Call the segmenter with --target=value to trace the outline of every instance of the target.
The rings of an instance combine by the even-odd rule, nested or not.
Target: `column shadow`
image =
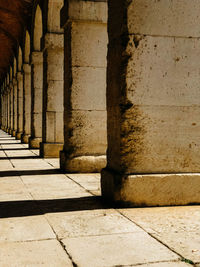
[[[32,175],[30,176],[40,175],[57,174],[64,174],[64,172],[62,170],[58,169],[46,169],[42,170],[18,170],[4,171],[0,171],[0,177],[8,177],[12,176],[10,177],[21,176],[27,176]]]
[[[23,159],[40,159],[43,157],[36,155],[34,156],[13,156],[15,157],[11,156],[5,157],[0,157],[0,161],[3,160],[8,160]]]
[[[101,209],[107,209],[108,207],[103,202],[101,197],[97,196],[90,196],[92,197],[69,198],[64,199],[42,200],[34,200],[14,201],[10,201],[0,202],[0,218],[22,217],[25,216],[43,215],[47,213],[67,212],[76,211],[92,210]]]

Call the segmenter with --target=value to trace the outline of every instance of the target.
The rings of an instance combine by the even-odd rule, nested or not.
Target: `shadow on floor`
[[[37,149],[24,148],[26,147],[22,148],[4,148],[0,149],[0,151],[16,151],[14,150],[18,151],[22,150],[20,151],[27,150],[32,150],[30,151],[35,150],[39,150]]]
[[[43,157],[36,155],[34,156],[19,156],[11,157],[13,156],[4,157],[0,157],[0,161],[3,160],[7,160],[22,159],[40,159]]]
[[[109,209],[103,202],[101,197],[97,196],[92,196],[90,197],[72,198],[64,199],[42,200],[34,200],[16,201],[12,201],[0,202],[0,218],[21,217],[25,216],[42,215],[48,213],[66,212],[77,211],[91,210],[102,209]]]
[[[39,175],[58,174],[63,174],[65,173],[61,171],[63,170],[57,169],[45,169],[43,170],[20,170],[16,171],[18,170],[6,171],[0,171],[0,177],[19,176],[27,176],[32,175],[30,176]]]

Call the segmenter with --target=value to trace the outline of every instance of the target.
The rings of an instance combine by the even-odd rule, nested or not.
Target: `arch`
[[[30,48],[31,50],[30,43],[30,35],[28,31],[26,29],[25,37],[24,52],[24,61],[25,63],[29,63],[30,55]]]
[[[23,62],[22,57],[22,50],[20,46],[19,45],[18,52],[18,71],[21,71],[22,69],[22,60]]]
[[[43,34],[43,30],[42,15],[42,11],[39,5],[37,5],[35,16],[33,32],[33,47],[34,51],[40,51],[41,47],[41,39]]]

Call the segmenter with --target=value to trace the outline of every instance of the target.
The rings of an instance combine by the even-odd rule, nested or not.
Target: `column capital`
[[[26,74],[31,73],[31,65],[28,63],[24,63],[23,66],[23,72]]]
[[[12,82],[13,86],[16,86],[17,84],[17,77],[13,77]]]
[[[23,73],[20,71],[18,71],[17,74],[17,79],[18,81],[22,79],[23,77]]]
[[[77,1],[71,0],[66,1],[66,2],[61,10],[60,15],[61,20],[60,23],[62,28],[65,28],[70,21],[93,21],[101,23],[107,23],[107,0],[99,0],[85,1],[81,0]]]
[[[31,54],[31,64],[42,64],[43,62],[43,52],[39,51],[33,51]]]
[[[43,51],[47,49],[64,49],[64,33],[47,33],[43,36],[42,41],[42,45],[41,43],[42,49]]]

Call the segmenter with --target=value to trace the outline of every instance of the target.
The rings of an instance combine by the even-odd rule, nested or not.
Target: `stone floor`
[[[27,145],[21,143],[0,130],[0,267],[42,266],[55,267],[69,266],[92,267],[130,266],[169,267],[200,266],[200,206],[152,208],[113,209],[102,203],[100,195],[100,174],[62,174],[59,170],[59,159],[40,159],[38,150],[29,150]]]

